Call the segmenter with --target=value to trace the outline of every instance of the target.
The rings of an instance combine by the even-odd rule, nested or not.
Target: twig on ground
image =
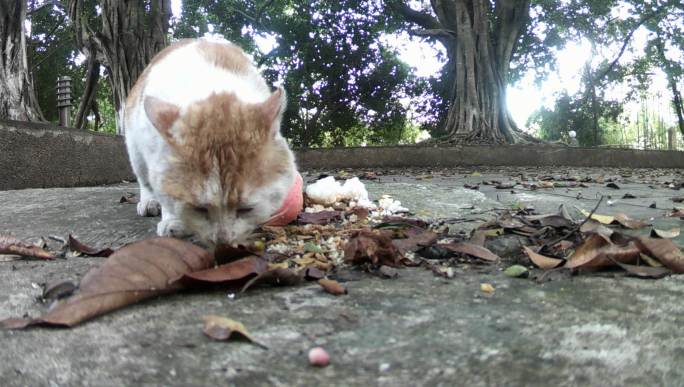
[[[548,247],[552,246],[561,241],[571,236],[575,233],[580,230],[583,225],[589,221],[599,207],[603,200],[605,196],[601,196],[595,206],[586,218],[579,224],[562,236],[544,244],[539,251],[542,251]]]

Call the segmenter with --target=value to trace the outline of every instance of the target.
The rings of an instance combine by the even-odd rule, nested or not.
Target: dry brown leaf
[[[560,215],[550,215],[536,220],[541,227],[545,227],[549,226],[555,228],[571,228],[575,226],[573,222]]]
[[[653,267],[641,265],[640,266],[628,264],[624,264],[616,261],[615,264],[633,276],[641,278],[648,278],[657,279],[662,278],[668,275],[672,274],[672,271],[670,269],[662,267]]]
[[[199,285],[218,284],[235,286],[239,286],[265,272],[268,270],[269,264],[263,258],[255,256],[250,256],[225,264],[203,270],[185,273],[180,280],[185,285]]]
[[[418,219],[396,216],[384,216],[381,223],[375,227],[382,227],[383,224],[400,225],[406,225],[420,228],[424,229],[424,228],[428,227],[428,223],[420,219]]]
[[[480,246],[484,246],[484,245],[486,241],[487,235],[485,232],[487,230],[476,230],[478,229],[474,230],[470,238],[470,243]]]
[[[298,216],[296,221],[300,224],[310,224],[321,225],[330,223],[341,218],[341,212],[337,211],[322,211],[313,213],[301,212]]]
[[[297,272],[289,269],[275,269],[264,272],[253,278],[245,284],[241,290],[243,292],[255,285],[266,284],[277,286],[293,286],[301,284],[304,280],[305,270]]]
[[[574,253],[568,260],[564,266],[568,268],[598,269],[608,267],[615,266],[614,261],[626,264],[633,264],[638,261],[640,252],[633,242],[629,242],[621,246],[614,244],[609,240],[598,234],[592,234],[587,240],[576,249]]]
[[[589,220],[580,226],[580,232],[587,234],[596,233],[594,234],[599,234],[609,239],[614,232],[612,229],[607,227],[601,223],[593,219],[589,219]]]
[[[474,229],[470,239],[470,243],[481,246],[484,246],[485,242],[488,237],[497,237],[503,235],[505,229],[501,228],[494,229]]]
[[[138,203],[138,199],[133,195],[122,195],[119,201],[120,204],[126,203],[127,204],[136,204]]]
[[[615,221],[615,217],[614,216],[602,215],[594,213],[595,214],[591,214],[591,219],[595,220],[605,225],[607,225],[611,224]],[[590,213],[591,212],[585,211],[587,210],[580,209],[580,211],[585,217],[589,217]]]
[[[652,229],[650,235],[652,237],[662,238],[669,239],[675,238],[680,235],[680,228],[678,227],[674,227],[669,230]]]
[[[544,270],[549,270],[557,267],[561,265],[565,260],[555,258],[547,257],[535,252],[530,248],[526,246],[523,246],[523,250],[534,264],[538,267]]]
[[[433,244],[439,236],[432,231],[413,228],[406,231],[408,238],[402,239],[395,239],[391,242],[403,253],[408,252],[414,252],[422,247],[429,246]]]
[[[664,265],[669,268],[674,272],[679,274],[684,273],[684,255],[678,246],[671,239],[659,239],[644,237],[636,239],[636,242],[642,252],[660,261]]]
[[[614,216],[616,222],[625,227],[631,229],[639,229],[650,225],[648,221],[632,219],[623,213],[619,213]]]
[[[472,243],[468,242],[457,242],[459,243],[440,244],[436,246],[441,247],[453,252],[465,254],[481,259],[488,261],[497,261],[500,259],[497,255],[493,253],[488,249],[482,246],[476,245]]]
[[[250,342],[265,349],[269,349],[265,346],[255,341],[251,335],[247,330],[242,323],[228,318],[214,315],[206,315],[202,317],[204,324],[203,332],[214,340],[225,341],[233,339],[242,339]]]
[[[337,281],[323,278],[318,281],[319,285],[327,292],[334,295],[343,295],[348,293],[347,289],[338,282]]]
[[[674,208],[671,213],[670,211],[667,215],[669,217],[677,217],[684,218],[684,209],[678,208]]]
[[[115,251],[110,248],[96,248],[85,244],[76,239],[73,235],[69,234],[68,239],[69,250],[90,256],[97,257],[108,257]]]
[[[190,243],[175,239],[158,237],[130,244],[116,251],[100,266],[89,271],[81,281],[77,293],[37,319],[6,320],[0,323],[3,327],[14,328],[40,324],[71,327],[81,322],[131,304],[156,296],[177,291],[184,287],[178,280],[183,274],[208,268],[214,264],[214,259],[207,251]]]
[[[6,235],[0,235],[0,254],[18,255],[21,256],[49,260],[57,258],[54,254],[47,251],[42,248],[22,241],[12,236]]]
[[[404,257],[400,250],[396,247],[388,236],[368,230],[361,230],[353,233],[344,248],[344,260],[349,263],[357,265],[366,263],[370,263],[373,267],[377,268],[383,265],[395,267],[400,266]]]

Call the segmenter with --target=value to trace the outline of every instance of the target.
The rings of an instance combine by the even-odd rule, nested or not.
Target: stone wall
[[[484,165],[531,166],[619,167],[640,168],[684,168],[684,152],[660,151],[644,151],[624,149],[601,149],[530,145],[526,146],[457,146],[445,148],[411,146],[401,147],[370,147],[297,150],[297,160],[301,169],[362,168],[443,167]],[[85,186],[116,183],[126,180],[134,180],[127,157],[123,138],[119,136],[96,133],[58,127],[53,125],[8,121],[0,123],[0,190],[31,188]]]

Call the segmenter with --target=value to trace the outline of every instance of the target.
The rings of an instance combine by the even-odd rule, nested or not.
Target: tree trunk
[[[84,89],[74,121],[74,127],[81,129],[86,129],[87,117],[91,111],[94,112],[97,110],[97,102],[96,97],[97,87],[100,77],[100,73],[101,65],[95,55],[87,55],[87,68]],[[96,122],[96,128],[98,126]],[[93,52],[94,50],[89,51]]]
[[[26,1],[0,0],[0,119],[7,119],[29,121],[45,121],[38,104],[27,62],[26,41],[24,30],[24,25],[26,18]]]
[[[684,134],[684,109],[682,101],[681,93],[678,89],[677,84],[678,79],[674,76],[676,72],[672,63],[667,58],[665,55],[664,44],[661,38],[657,36],[655,43],[660,61],[661,61],[664,68],[672,95],[672,101],[674,109],[678,119],[678,127],[683,136]]]
[[[123,134],[120,119],[120,111],[130,90],[153,57],[167,45],[169,24],[171,15],[171,0],[100,0],[101,13],[99,15],[101,26],[97,32],[88,23],[82,11],[84,0],[70,0],[69,13],[75,28],[77,40],[82,51],[90,51],[85,55],[96,55],[96,61],[102,63],[107,69],[112,90],[114,106],[117,113],[117,126],[119,134]],[[89,42],[93,43],[96,51],[83,49],[89,46]],[[84,98],[92,98],[92,95],[84,95]],[[94,86],[90,93],[96,92]]]
[[[449,91],[450,104],[446,124],[447,141],[454,142],[515,143],[530,138],[518,130],[507,108],[506,89],[508,82],[510,62],[519,39],[528,21],[529,0],[431,0],[432,7],[437,17],[413,10],[403,3],[396,1],[390,4],[407,19],[425,28],[415,34],[433,37],[446,46],[448,59],[445,77],[450,82]]]
[[[681,92],[678,90],[676,82],[672,81],[670,84],[673,96],[673,103],[674,107],[678,120],[678,127],[680,132],[684,137],[684,107],[682,101]]]

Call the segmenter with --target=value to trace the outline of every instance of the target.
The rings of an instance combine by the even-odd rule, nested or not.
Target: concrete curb
[[[514,145],[496,146],[475,145],[469,146],[435,147],[405,146],[401,147],[369,147],[301,150],[297,152],[298,165],[301,169],[326,168],[358,168],[381,167],[395,168],[410,167],[446,167],[483,165],[488,166],[548,166],[593,167],[658,168],[684,168],[684,152],[622,149],[573,148],[569,147],[532,145]]]
[[[598,149],[531,145],[527,146],[458,146],[442,148],[413,146],[391,147],[369,147],[296,150],[299,169],[368,168],[379,167],[390,168],[419,167],[492,166],[555,166],[588,167],[663,168],[684,168],[684,152],[631,150],[627,149]],[[127,156],[123,137],[59,127],[53,125],[12,121],[0,122],[0,190],[35,188],[83,186],[117,183],[123,180],[135,180]]]
[[[126,153],[123,137],[58,127],[51,124],[30,123],[13,121],[0,122],[0,190],[32,188],[87,186],[120,182],[134,178]]]

